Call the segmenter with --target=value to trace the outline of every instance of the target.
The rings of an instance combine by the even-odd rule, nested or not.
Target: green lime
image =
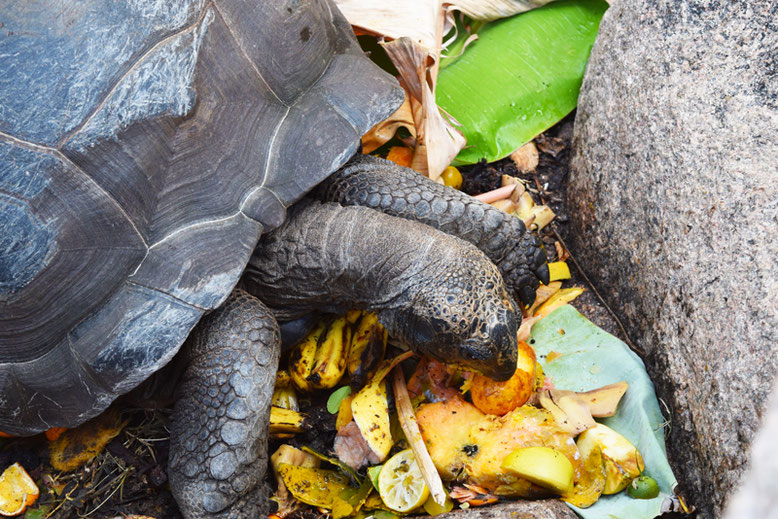
[[[627,492],[632,498],[641,499],[651,499],[657,497],[660,491],[657,482],[649,476],[642,475],[632,480],[627,488]]]

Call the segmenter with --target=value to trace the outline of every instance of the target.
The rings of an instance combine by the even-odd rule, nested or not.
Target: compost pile
[[[660,491],[655,481],[643,473],[645,466],[640,451],[621,434],[593,419],[613,416],[630,384],[626,380],[580,393],[556,387],[544,371],[531,344],[531,327],[584,292],[582,288],[561,288],[570,273],[566,261],[550,262],[551,283],[539,287],[534,305],[524,309],[525,318],[519,333],[519,360],[513,378],[503,383],[404,351],[392,342],[374,314],[355,310],[345,315],[324,317],[308,335],[291,349],[277,374],[270,431],[277,440],[271,460],[277,486],[278,517],[295,517],[310,509],[336,517],[423,513],[435,515],[460,507],[486,506],[504,499],[558,497],[580,508],[588,508],[601,497],[626,490],[633,498],[656,498]],[[537,206],[522,180],[503,174],[501,187],[479,196],[538,230],[549,224],[554,213],[546,206]],[[459,171],[450,167],[442,177],[456,188],[463,184]],[[392,146],[387,157],[401,163],[410,151]],[[316,435],[294,436],[313,426]],[[561,353],[546,355],[545,362],[553,362]],[[324,406],[334,420],[322,419]],[[568,255],[557,241],[561,260]],[[302,410],[316,418],[314,425]]]
[[[560,498],[585,518],[617,514],[642,519],[685,506],[673,492],[675,482],[664,454],[664,421],[643,365],[625,344],[595,327],[568,305],[585,292],[580,286],[562,287],[577,272],[553,221],[567,219],[563,197],[571,118],[542,134],[573,111],[586,59],[606,3],[568,0],[499,22],[479,21],[472,12],[453,20],[447,55],[441,53],[441,33],[432,42],[398,37],[389,27],[375,28],[351,20],[360,15],[350,1],[339,2],[376,62],[398,74],[407,101],[395,114],[362,138],[363,152],[379,155],[446,185],[464,191],[521,221],[542,236],[549,259],[550,283],[537,288],[535,303],[522,309],[517,370],[505,383],[406,351],[389,336],[374,314],[358,310],[322,317],[310,332],[285,352],[277,374],[270,419],[270,481],[275,488],[276,518],[343,517],[386,519],[406,514],[433,515],[515,499]],[[0,515],[35,518],[140,513],[167,518],[177,513],[166,485],[168,409],[133,408],[126,400],[78,429],[47,431],[48,444],[37,439],[3,439],[4,471],[0,477]],[[508,53],[495,53],[516,43],[522,66]],[[516,36],[536,27],[546,28],[535,39]],[[554,38],[568,42],[570,48],[544,48]],[[505,82],[492,80],[482,67],[493,70]],[[378,48],[376,35],[394,41]]]

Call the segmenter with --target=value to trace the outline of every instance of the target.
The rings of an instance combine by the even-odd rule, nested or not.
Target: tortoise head
[[[478,372],[499,381],[507,380],[514,374],[517,361],[517,333],[521,318],[516,306],[508,294],[501,275],[497,269],[480,251],[472,250],[454,264],[448,264],[446,269],[434,278],[434,282],[423,283],[413,288],[412,304],[401,310],[389,334],[405,342],[411,348],[447,364]]]

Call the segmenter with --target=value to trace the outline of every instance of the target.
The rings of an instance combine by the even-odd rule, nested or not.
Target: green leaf
[[[330,414],[337,414],[339,410],[340,405],[343,399],[348,396],[352,392],[350,386],[343,386],[332,393],[328,399],[327,404],[327,409]]]
[[[582,509],[569,505],[584,519],[598,519],[606,517],[621,517],[633,519],[651,519],[659,515],[662,501],[672,495],[676,480],[667,460],[664,438],[664,422],[652,384],[639,357],[629,349],[625,343],[595,326],[569,305],[564,305],[540,321],[532,329],[531,340],[546,375],[551,377],[556,387],[574,391],[586,391],[623,380],[629,382],[629,388],[620,402],[617,413],[612,417],[598,420],[625,436],[641,453],[646,466],[645,472],[651,475],[661,489],[658,498],[634,500],[624,492],[601,497],[592,507]],[[545,357],[552,351],[562,354],[550,362],[545,362]]]
[[[603,0],[563,0],[513,17],[487,24],[478,31],[479,39],[471,44],[462,56],[439,71],[436,93],[437,104],[461,124],[468,143],[454,161],[454,165],[474,163],[485,157],[489,161],[501,159],[560,120],[575,108],[585,67],[598,30],[600,20],[608,5]]]
[[[378,489],[378,480],[382,467],[383,469],[383,464],[381,465],[373,466],[368,468],[367,471],[368,477],[372,483],[376,491],[380,490]]]
[[[35,508],[29,508],[24,515],[24,519],[45,519],[49,514],[51,510],[51,505],[42,505]]]

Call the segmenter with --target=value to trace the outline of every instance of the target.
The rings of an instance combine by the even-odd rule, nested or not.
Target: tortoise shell
[[[281,224],[289,207],[355,153],[361,135],[399,106],[403,95],[395,80],[375,67],[362,53],[347,22],[328,0],[131,1],[107,4],[98,0],[71,1],[55,9],[47,0],[31,0],[6,6],[0,38],[0,242],[0,432],[29,435],[54,426],[74,426],[103,411],[117,396],[130,390],[168,362],[204,313],[219,306],[236,284],[261,233]]]

